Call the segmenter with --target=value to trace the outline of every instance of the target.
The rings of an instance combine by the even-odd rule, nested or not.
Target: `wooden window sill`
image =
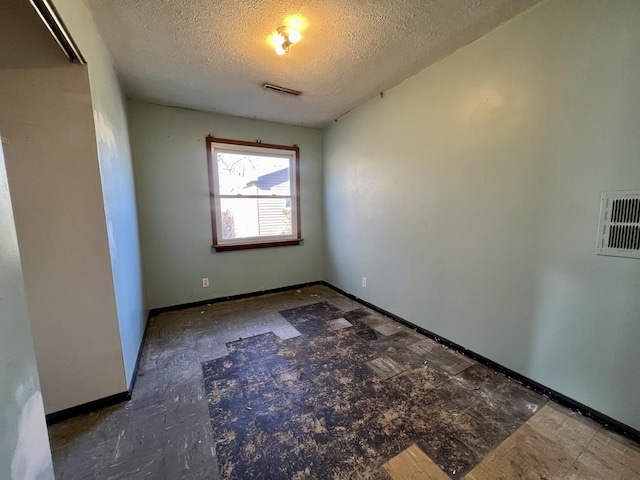
[[[262,248],[266,248],[286,246],[290,246],[299,245],[304,239],[295,239],[293,240],[288,240],[268,242],[251,243],[241,244],[217,245],[213,245],[212,248],[217,252]]]

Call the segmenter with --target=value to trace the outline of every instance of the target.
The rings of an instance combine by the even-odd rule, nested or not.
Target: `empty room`
[[[274,0],[0,0],[0,405],[0,480],[99,479],[389,479],[640,479],[640,7],[638,0],[339,0],[286,2]]]

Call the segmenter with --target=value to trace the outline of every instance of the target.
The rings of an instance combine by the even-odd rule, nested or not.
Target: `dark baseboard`
[[[89,413],[130,400],[134,388],[141,359],[148,332],[150,321],[152,318],[162,313],[196,307],[233,300],[249,298],[322,284],[322,280],[307,283],[294,285],[267,290],[222,297],[190,303],[152,309],[148,313],[143,336],[128,391],[119,393],[80,405],[46,415],[46,423],[50,425],[81,415]]]
[[[151,316],[149,311],[146,317],[145,326],[142,339],[140,343],[139,349],[136,361],[130,382],[129,387],[129,394],[131,395],[135,386],[138,371],[144,347],[145,346],[148,332]]]
[[[196,307],[233,300],[243,299],[281,292],[294,289],[297,289],[325,283],[322,281],[314,281],[311,282],[266,290],[216,298],[189,303],[151,309],[149,313],[149,319],[163,313],[185,309]]]
[[[555,402],[592,419],[603,426],[632,440],[640,443],[640,431],[633,428],[556,391],[522,375],[460,345],[412,323],[398,316],[341,289],[325,281],[316,281],[307,283],[248,293],[153,309],[149,311],[143,337],[129,391],[123,392],[80,405],[46,415],[46,420],[49,425],[130,400],[134,385],[151,318],[162,313],[233,300],[248,298],[321,284],[327,286],[335,291],[416,331],[487,366],[538,393],[546,396]]]
[[[234,300],[250,298],[270,294],[322,284],[322,281],[315,281],[302,284],[298,284],[261,291],[251,292],[229,296],[215,298],[188,303],[169,306],[150,309],[147,316],[143,337],[138,354],[131,382],[129,386],[129,392],[133,392],[138,370],[147,336],[150,320],[154,317],[162,313],[175,311],[219,303]]]
[[[543,385],[466,348],[460,345],[412,323],[377,306],[355,296],[323,280],[322,284],[347,297],[412,329],[476,361],[489,367],[536,392],[546,396],[555,402],[581,414],[586,417],[590,418],[603,426],[632,440],[640,443],[640,431],[633,428],[583,404],[563,394]]]
[[[46,422],[48,426],[77,416],[89,413],[127,401],[131,399],[130,393],[127,391],[99,399],[46,415]]]

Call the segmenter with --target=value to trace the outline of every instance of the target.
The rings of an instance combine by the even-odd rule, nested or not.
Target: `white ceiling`
[[[162,104],[219,112],[244,117],[321,127],[342,114],[483,35],[541,0],[290,0],[87,0],[100,30],[112,53],[125,90],[130,97]],[[278,57],[267,39],[290,15],[299,15],[306,19],[301,41],[291,47],[289,55]],[[302,91],[301,97],[291,97],[261,89],[264,81]]]

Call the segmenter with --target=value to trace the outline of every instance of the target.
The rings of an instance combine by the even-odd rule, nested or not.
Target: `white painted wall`
[[[55,0],[56,7],[88,63],[90,88],[96,134],[99,165],[110,252],[110,257],[127,385],[131,382],[144,331],[147,313],[144,307],[141,260],[134,177],[129,141],[126,110],[126,99],[118,81],[111,57],[83,0]]]
[[[10,141],[5,147],[6,160],[33,335],[45,409],[50,413],[127,390],[120,340],[98,161],[89,82],[86,68],[69,63],[39,20],[28,2],[7,2],[0,22],[3,41],[0,51],[0,131]]]
[[[0,478],[16,480],[54,479],[53,470],[43,405],[30,326],[18,245],[2,146],[0,144],[0,406]]]
[[[319,130],[156,105],[133,101],[129,106],[132,149],[136,173],[146,290],[149,309],[321,280],[322,274],[322,134]],[[205,138],[209,133],[224,138],[288,145],[298,144],[300,148],[301,208],[303,245],[295,246],[212,253],[210,209]],[[210,288],[202,288],[202,277],[210,277]]]
[[[640,27],[640,1],[551,0],[531,10],[354,111],[325,131],[325,202],[326,222],[325,279],[341,288],[636,428],[640,426],[640,260],[595,256],[594,251],[601,191],[640,188]],[[367,289],[360,287],[361,276],[368,277]]]

